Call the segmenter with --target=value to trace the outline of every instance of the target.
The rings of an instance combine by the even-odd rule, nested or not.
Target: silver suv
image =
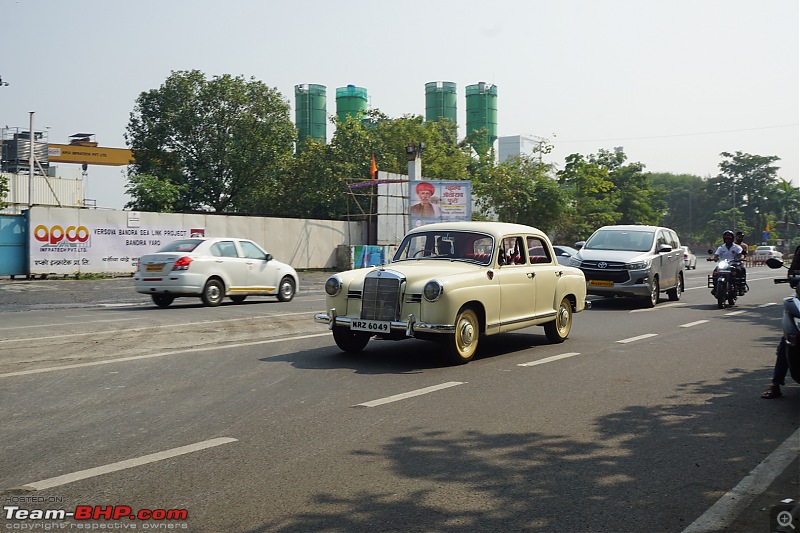
[[[679,238],[673,230],[664,227],[635,225],[601,226],[587,241],[575,243],[579,250],[572,259],[571,266],[579,267],[583,272],[587,281],[587,293],[595,295],[640,297],[646,307],[653,307],[658,303],[660,292],[666,292],[670,300],[678,301],[684,289],[684,260]]]

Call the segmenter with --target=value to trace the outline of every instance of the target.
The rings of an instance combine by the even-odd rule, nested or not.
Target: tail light
[[[184,256],[177,260],[174,264],[172,268],[173,271],[180,270],[188,270],[192,260],[189,256]]]

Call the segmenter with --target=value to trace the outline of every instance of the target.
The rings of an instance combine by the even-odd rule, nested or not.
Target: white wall
[[[206,236],[240,237],[256,241],[277,259],[300,269],[337,268],[337,246],[366,244],[366,224],[356,222],[201,214],[179,214],[45,207],[32,207],[29,227],[30,275],[57,274],[71,275],[76,273],[131,274],[135,269],[141,255],[155,251],[169,241],[189,236],[192,229],[203,230]]]

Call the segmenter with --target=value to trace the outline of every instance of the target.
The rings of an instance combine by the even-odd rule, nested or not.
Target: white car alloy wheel
[[[572,306],[570,301],[565,297],[561,302],[555,320],[544,325],[546,335],[549,341],[553,343],[561,343],[567,338],[571,330],[572,318]]]
[[[286,276],[281,281],[279,286],[278,299],[283,302],[287,302],[292,300],[294,296],[295,292],[295,283],[290,277]]]
[[[480,323],[476,313],[472,308],[467,308],[459,312],[455,324],[455,332],[449,340],[451,358],[455,363],[460,364],[469,362],[474,356],[477,349],[480,331]]]
[[[206,306],[218,306],[222,301],[225,293],[223,283],[217,279],[210,279],[205,284],[201,298],[203,302]]]

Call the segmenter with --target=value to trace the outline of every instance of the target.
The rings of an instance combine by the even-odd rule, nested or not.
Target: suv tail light
[[[192,260],[189,256],[184,256],[177,260],[174,264],[172,268],[173,271],[180,270],[188,270]]]

